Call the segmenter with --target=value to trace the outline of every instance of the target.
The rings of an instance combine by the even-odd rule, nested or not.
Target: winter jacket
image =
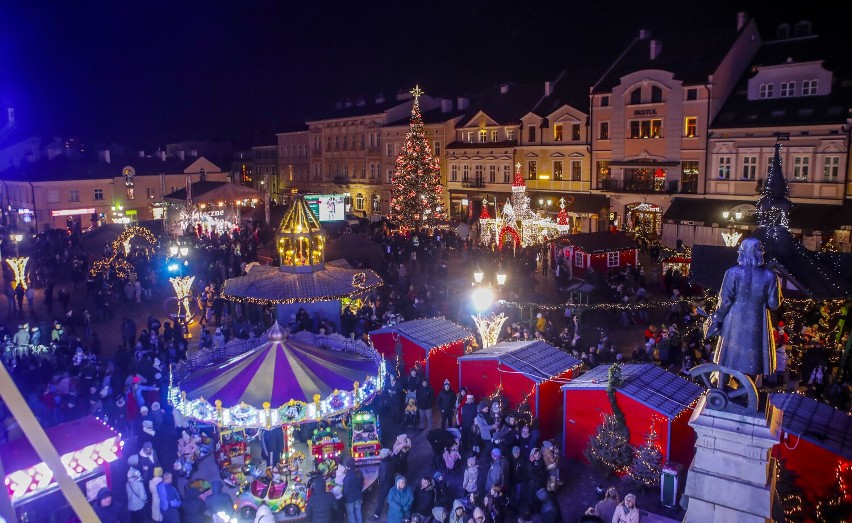
[[[254,521],[254,523],[274,523],[275,521],[274,515],[270,508],[266,504],[262,504],[257,510]]]
[[[122,503],[121,503],[114,498],[109,506],[105,507],[100,506],[96,501],[94,513],[98,516],[100,523],[129,523],[129,514]]]
[[[164,515],[170,509],[178,509],[182,503],[178,492],[174,485],[170,483],[160,482],[157,486],[157,490],[160,506],[160,510]]]
[[[414,514],[420,514],[426,516],[430,515],[432,509],[435,504],[435,492],[433,487],[430,483],[426,488],[418,488],[414,495],[414,501],[412,505],[411,512]]]
[[[437,400],[438,407],[441,412],[451,414],[455,408],[456,395],[451,390],[447,390],[442,388],[442,390],[438,393]]]
[[[484,442],[491,441],[492,437],[491,431],[494,425],[490,424],[483,413],[479,413],[474,420],[474,423],[478,426],[479,430],[480,436]]]
[[[306,507],[306,518],[313,523],[335,523],[335,510],[337,505],[337,501],[332,494],[324,490],[315,490],[307,502]]]
[[[506,458],[500,456],[500,459],[494,460],[491,463],[489,467],[485,482],[485,492],[490,491],[495,484],[499,484],[503,486],[508,486],[507,482],[509,478],[509,473],[510,467]]]
[[[410,511],[414,498],[411,488],[407,487],[400,489],[398,486],[399,480],[405,478],[402,476],[397,476],[397,485],[391,489],[388,495],[388,507],[387,523],[402,523],[403,519],[410,518]]]
[[[418,409],[431,409],[433,406],[435,393],[431,386],[427,384],[426,386],[422,385],[416,389],[416,405]]]
[[[128,472],[128,480],[126,484],[126,490],[128,503],[127,507],[130,512],[135,512],[143,509],[148,498],[145,487],[142,481],[141,473],[136,468],[131,468]]]
[[[555,447],[549,447],[545,445],[541,450],[542,458],[544,462],[545,467],[548,471],[552,471],[556,469],[558,465],[558,453]]]
[[[477,491],[478,475],[478,467],[475,458],[469,458],[468,465],[465,469],[463,479],[463,487],[465,491],[469,493]],[[469,465],[471,460],[473,460],[473,466]]]
[[[625,506],[623,501],[615,508],[615,512],[613,516],[612,523],[639,523],[640,519],[640,514],[638,509],[634,507],[625,512]]]
[[[451,509],[447,523],[466,523],[467,519],[467,515],[463,509],[460,516],[457,513],[457,508],[465,509],[461,499],[457,499],[453,501],[452,511]]]
[[[195,488],[190,487],[186,489],[186,495],[183,501],[181,509],[182,515],[182,523],[204,523],[205,510],[206,508],[203,500],[199,499],[199,491]]]
[[[379,465],[377,482],[380,488],[392,488],[395,475],[395,465],[393,456],[389,455],[380,461]]]
[[[353,469],[347,470],[342,483],[343,491],[343,503],[353,503],[362,499],[362,490],[364,486],[364,478],[360,471]]]
[[[162,482],[162,477],[157,476],[152,478],[148,483],[150,494],[151,492],[151,519],[156,523],[160,523],[163,519],[160,504],[157,486]]]

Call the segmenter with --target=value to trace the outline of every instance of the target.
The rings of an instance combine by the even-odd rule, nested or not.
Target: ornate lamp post
[[[735,229],[735,224],[743,218],[743,213],[739,211],[732,212],[725,210],[722,214],[723,219],[727,220],[729,224],[729,231],[721,233],[725,246],[732,247],[737,246],[743,234]]]

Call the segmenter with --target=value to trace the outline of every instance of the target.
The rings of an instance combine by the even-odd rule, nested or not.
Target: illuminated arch
[[[503,246],[504,239],[506,234],[510,235],[514,241],[515,247],[517,248],[521,246],[521,241],[519,233],[512,226],[506,225],[500,229],[498,236],[498,248],[502,250]]]

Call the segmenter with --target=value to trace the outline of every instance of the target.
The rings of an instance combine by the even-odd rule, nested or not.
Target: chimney
[[[100,159],[105,163],[110,164],[111,162],[110,151],[111,150],[108,149],[100,151]]]
[[[504,94],[508,93],[509,89],[509,85],[508,83],[504,83],[500,85],[500,93],[503,94]]]
[[[662,43],[660,40],[652,39],[650,42],[650,59],[655,60],[659,55],[662,49]]]
[[[647,39],[651,37],[651,32],[645,29],[640,29],[639,32],[639,40],[643,40]]]
[[[465,110],[469,108],[470,102],[469,98],[465,97],[458,97],[457,102],[457,106],[458,110]]]
[[[145,153],[144,150],[139,150],[138,152],[138,156],[139,158],[143,158],[145,157]]]
[[[737,13],[737,31],[739,31],[743,29],[747,22],[748,18],[746,13],[741,11]]]
[[[377,95],[375,99],[375,103],[376,105],[380,105],[385,103],[385,98],[382,93],[381,93]]]
[[[552,93],[552,83],[549,81],[545,81],[544,84],[544,96],[550,96]]]
[[[190,157],[195,158],[199,157],[198,156],[198,150],[196,149],[191,149],[190,152]]]
[[[10,107],[8,108],[7,109],[7,119],[9,124],[14,124],[15,122],[15,117],[14,108]]]
[[[166,151],[164,150],[160,150],[159,153],[160,158],[162,161],[166,161]]]
[[[185,151],[183,150],[179,150],[178,152],[178,156],[181,161],[184,161],[185,159]]]
[[[452,99],[441,99],[441,109],[442,113],[447,113],[452,112],[453,108],[453,103]]]

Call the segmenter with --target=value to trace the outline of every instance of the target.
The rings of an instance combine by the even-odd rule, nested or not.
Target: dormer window
[[[662,103],[662,88],[655,86],[651,86],[651,103]]]
[[[795,94],[795,81],[790,81],[786,82],[780,82],[780,97],[784,98],[789,97],[793,97]]]
[[[769,83],[767,84],[760,84],[759,91],[759,99],[768,99],[774,97],[774,84]]]
[[[813,96],[817,94],[818,80],[814,79],[812,80],[804,80],[802,83],[802,96]]]

